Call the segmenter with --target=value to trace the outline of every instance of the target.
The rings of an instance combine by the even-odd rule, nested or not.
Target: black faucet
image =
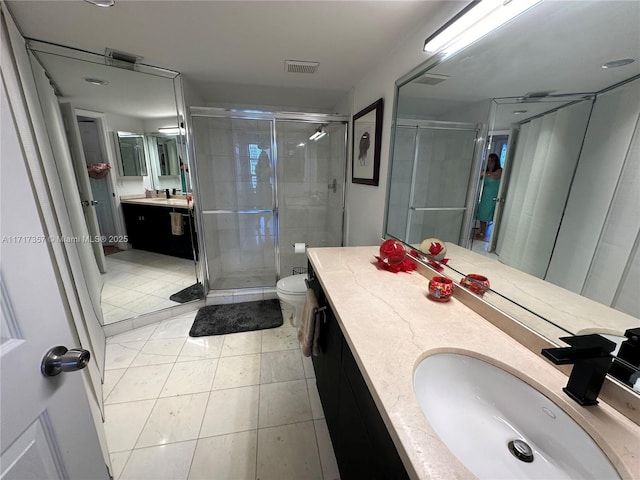
[[[613,361],[609,373],[613,376],[629,386],[633,386],[637,378],[640,365],[640,327],[636,327],[625,331],[624,335],[627,339],[623,341],[616,357]]]
[[[563,390],[570,397],[581,405],[585,406],[598,404],[597,397],[601,389],[613,358],[610,354],[617,347],[614,342],[596,334],[564,337],[559,339],[572,346],[542,349],[541,354],[557,365],[574,364],[567,385]]]

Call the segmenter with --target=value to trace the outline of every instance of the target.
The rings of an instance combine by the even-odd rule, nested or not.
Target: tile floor
[[[107,273],[103,275],[104,284],[101,301],[104,323],[107,324],[177,305],[179,304],[168,299],[171,295],[195,283],[194,261],[133,249],[106,256]]]
[[[339,475],[334,454],[316,387],[312,362],[301,354],[297,340],[297,331],[286,322],[280,328],[218,336],[191,338],[188,333],[195,316],[194,312],[107,338],[104,388],[106,437],[116,480],[145,479],[270,480],[338,479]],[[291,310],[284,306],[283,317],[288,318]]]

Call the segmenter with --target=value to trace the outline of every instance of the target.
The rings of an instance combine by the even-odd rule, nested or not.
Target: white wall
[[[396,80],[427,60],[428,56],[422,50],[424,40],[464,7],[464,2],[451,1],[439,3],[439,8],[424,20],[424,25],[416,31],[407,33],[405,38],[399,40],[398,44],[391,54],[381,58],[377,68],[367,73],[363,78],[342,101],[337,104],[335,110],[353,115],[382,97],[384,101],[383,126],[381,147],[380,178],[378,187],[351,183],[351,161],[350,156],[347,183],[347,214],[345,234],[345,245],[350,246],[379,244],[383,231],[388,172],[391,125]]]

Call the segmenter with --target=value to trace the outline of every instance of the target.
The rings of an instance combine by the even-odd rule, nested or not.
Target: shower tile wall
[[[300,242],[312,247],[341,246],[343,226],[343,199],[345,156],[345,126],[341,124],[332,124],[325,127],[327,135],[315,142],[308,139],[320,124],[286,121],[277,121],[276,128],[278,163],[278,200],[280,235],[280,276],[291,275],[293,267],[306,267],[306,255],[294,253],[293,244]],[[337,185],[335,193],[328,185],[336,178]]]

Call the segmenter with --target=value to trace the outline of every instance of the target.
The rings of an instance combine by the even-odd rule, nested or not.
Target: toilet
[[[292,324],[297,327],[300,323],[300,320],[305,301],[307,286],[305,282],[307,278],[307,274],[297,274],[281,278],[276,285],[276,292],[279,299],[294,308],[294,312],[292,316]]]

